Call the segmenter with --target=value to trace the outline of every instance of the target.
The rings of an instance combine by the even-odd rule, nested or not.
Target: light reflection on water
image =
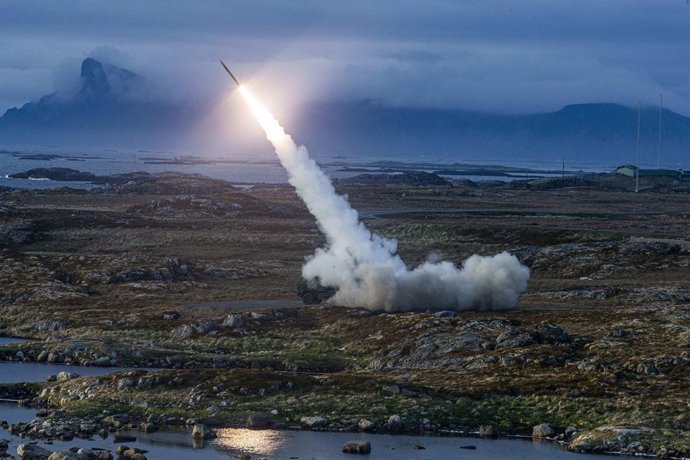
[[[240,451],[263,456],[272,456],[285,442],[285,432],[270,430],[229,429],[228,429],[218,429],[216,432],[217,438],[214,442],[219,448],[235,451]]]
[[[135,436],[138,440],[127,445],[147,450],[147,459],[182,460],[226,460],[241,452],[248,454],[253,458],[267,458],[273,460],[296,458],[303,460],[352,460],[358,456],[342,453],[340,448],[344,442],[355,440],[371,441],[372,454],[361,457],[372,460],[423,460],[458,459],[485,460],[524,458],[539,460],[605,460],[605,457],[567,452],[550,443],[545,444],[505,439],[492,440],[468,438],[373,435],[362,433],[337,433],[329,432],[223,429],[217,429],[218,439],[194,446],[189,428],[173,432],[163,431],[149,434],[137,432],[125,433]],[[71,447],[103,448],[112,452],[116,446],[110,437],[106,439],[95,437],[91,440],[76,439],[69,441],[54,441],[50,444],[39,441],[39,445],[54,451],[63,451]],[[28,421],[34,418],[35,410],[0,402],[0,418],[9,422]],[[0,438],[11,439],[10,453],[15,451],[18,444],[26,441],[0,430]],[[464,450],[459,447],[469,445],[475,446],[477,450]],[[415,449],[414,445],[424,445],[424,450]]]

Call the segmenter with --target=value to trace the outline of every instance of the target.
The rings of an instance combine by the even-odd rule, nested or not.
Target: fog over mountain
[[[486,113],[453,109],[435,109],[390,107],[374,102],[312,102],[296,111],[285,124],[317,156],[341,155],[412,160],[424,159],[454,161],[540,161],[556,163],[563,159],[572,165],[629,163],[634,160],[637,108],[608,103],[597,103],[569,105],[555,112],[517,115]],[[60,145],[64,147],[137,148],[162,148],[180,151],[214,149],[221,152],[237,153],[266,148],[259,136],[255,144],[240,138],[241,117],[226,112],[215,128],[200,132],[197,128],[210,118],[217,108],[211,100],[186,101],[163,97],[155,82],[126,69],[87,57],[81,64],[80,85],[73,94],[53,93],[6,112],[0,119],[0,147]],[[690,166],[690,119],[665,109],[662,115],[662,164],[669,166]],[[656,164],[659,113],[657,107],[644,107],[642,113],[641,140],[641,158],[643,163]],[[215,143],[208,140],[215,133],[227,131],[230,135]]]

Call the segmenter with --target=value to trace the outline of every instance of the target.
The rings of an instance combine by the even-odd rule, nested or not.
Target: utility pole
[[[641,103],[642,102],[638,101],[638,106],[637,129],[636,152],[636,174],[635,193],[639,193],[639,185],[640,163],[640,135],[641,113]]]
[[[663,100],[663,95],[660,93],[659,113],[658,128],[658,135],[657,158],[657,169],[660,169],[661,153],[661,138],[662,122]]]

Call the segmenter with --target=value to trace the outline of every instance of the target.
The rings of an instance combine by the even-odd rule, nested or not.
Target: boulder
[[[495,437],[499,434],[498,433],[495,427],[491,425],[481,425],[479,428],[479,434],[481,437],[485,437],[490,438]]]
[[[208,427],[204,424],[200,423],[193,424],[192,433],[192,438],[200,440],[207,439],[211,439],[215,438],[215,433]]]
[[[21,459],[26,460],[46,460],[54,453],[51,451],[46,449],[39,446],[35,444],[30,443],[28,444],[19,444],[17,447],[17,453]]]
[[[161,316],[163,320],[175,320],[180,318],[181,316],[179,312],[177,311],[164,311]]]
[[[376,423],[366,419],[360,419],[358,423],[358,428],[363,431],[370,431],[374,429],[376,425]]]
[[[90,460],[113,460],[113,456],[112,453],[104,449],[95,448],[91,449],[80,449],[79,452],[81,453],[85,453]]]
[[[513,348],[522,347],[536,343],[533,335],[518,328],[511,328],[511,329],[500,334],[496,339],[496,348]]]
[[[552,425],[547,423],[543,423],[533,427],[532,438],[546,438],[554,436],[556,433],[556,431]]]
[[[536,327],[536,334],[541,342],[557,345],[555,344],[566,344],[571,343],[571,339],[567,333],[559,326],[554,326],[546,324],[542,324]]]
[[[108,357],[99,357],[94,361],[94,365],[98,367],[108,367],[112,365],[112,360]]]
[[[170,334],[175,338],[180,339],[186,339],[191,337],[194,333],[194,329],[191,325],[186,324],[175,327]]]
[[[344,444],[341,449],[343,453],[354,454],[371,454],[371,444],[366,441],[357,441],[350,441]]]
[[[59,372],[56,376],[56,379],[58,382],[65,381],[75,378],[80,376],[78,374],[66,371],[61,371],[63,372]]]
[[[88,456],[82,453],[67,451],[63,452],[53,452],[48,458],[48,460],[89,460]]]
[[[217,325],[215,321],[211,320],[200,320],[195,322],[192,327],[196,333],[201,334],[206,334],[217,329]]]
[[[391,415],[386,424],[386,427],[389,433],[394,434],[399,434],[402,430],[402,423],[400,415]]]
[[[265,428],[271,425],[271,421],[267,416],[255,414],[251,414],[247,419],[247,427],[256,429],[259,428]]]
[[[328,423],[328,419],[324,417],[320,416],[305,416],[300,418],[300,425],[309,428],[317,428],[326,426]]]
[[[128,378],[123,378],[118,381],[117,388],[117,390],[123,390],[130,387],[134,386],[134,382],[132,379]]]
[[[158,431],[159,427],[159,426],[153,423],[149,422],[145,422],[141,424],[141,431],[145,433],[152,433]]]
[[[244,318],[240,315],[230,314],[224,320],[222,324],[223,327],[234,328],[239,328],[243,326],[245,322]]]

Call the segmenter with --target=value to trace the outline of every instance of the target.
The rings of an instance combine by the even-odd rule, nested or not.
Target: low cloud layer
[[[81,1],[67,3],[32,1],[6,3],[0,16],[0,111],[69,85],[65,67],[90,55],[101,55],[155,80],[173,97],[213,97],[226,87],[216,68],[218,57],[227,59],[238,73],[262,89],[262,96],[270,98],[278,109],[313,99],[375,100],[385,105],[409,107],[442,107],[514,113],[554,110],[568,103],[610,101],[632,105],[638,100],[652,104],[662,92],[668,107],[690,115],[690,5],[683,1],[645,2],[589,1],[568,3],[541,1],[450,2],[443,0],[363,3],[359,5],[321,2],[204,2],[203,7],[191,3],[151,1],[121,7],[118,3]]]

